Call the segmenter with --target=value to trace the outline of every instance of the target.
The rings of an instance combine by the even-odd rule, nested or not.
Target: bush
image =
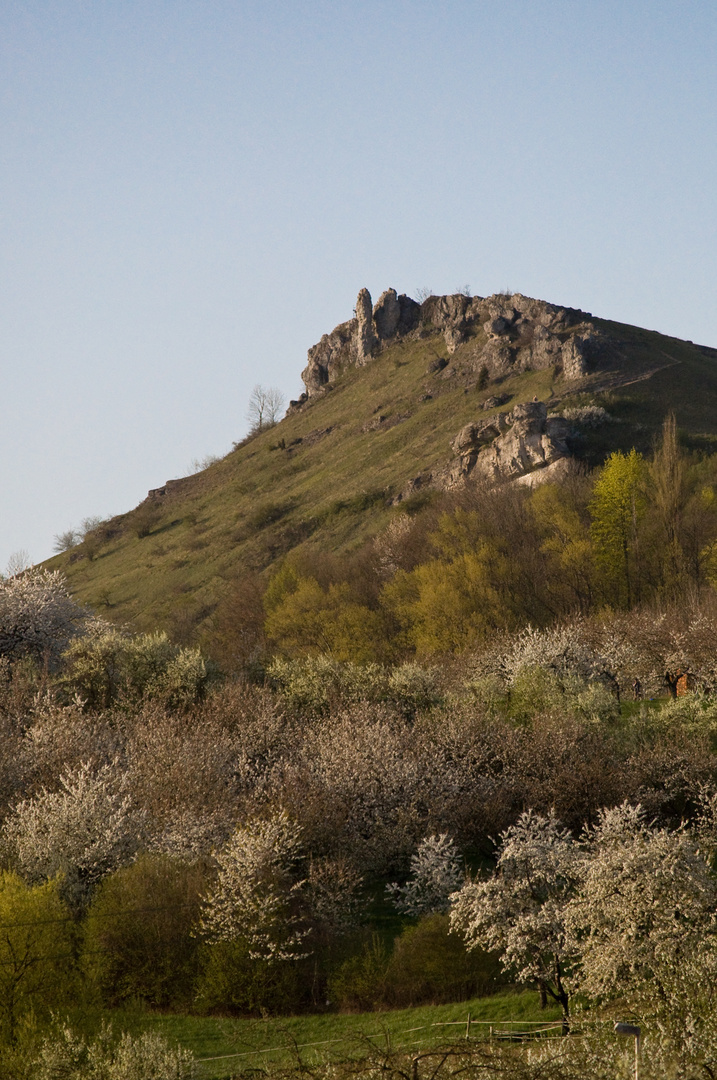
[[[161,514],[159,507],[148,503],[142,503],[135,511],[132,517],[132,527],[137,537],[141,539],[149,536],[160,520]]]
[[[193,1080],[197,1075],[192,1054],[187,1050],[172,1047],[161,1035],[148,1031],[136,1038],[124,1032],[118,1041],[113,1041],[111,1028],[105,1027],[94,1042],[89,1043],[65,1026],[58,1031],[44,1040],[39,1054],[32,1067],[32,1080],[131,1080]]]
[[[365,943],[361,952],[343,962],[328,980],[329,1000],[343,1010],[363,1011],[377,1007],[385,999],[386,979],[390,956],[388,949],[378,934],[373,933],[370,941]]]
[[[72,644],[65,654],[66,672],[60,682],[70,694],[80,694],[90,708],[105,708],[117,700],[136,702],[143,698],[159,698],[174,707],[186,706],[198,700],[203,694],[208,676],[206,664],[199,650],[175,646],[164,632],[130,636],[99,621],[91,633]]]
[[[57,881],[29,887],[14,873],[0,871],[0,923],[2,927],[0,938],[0,1031],[5,1041],[14,1044],[21,1019],[31,1013],[42,1016],[70,999],[75,989],[73,930],[69,913],[60,898]]]
[[[268,667],[267,674],[291,709],[300,712],[326,714],[332,706],[356,703],[360,701],[381,701],[388,695],[388,681],[386,671],[378,664],[359,665],[348,663],[341,664],[324,655],[303,659],[289,660],[277,658]]]
[[[414,716],[417,711],[430,708],[442,702],[436,668],[424,668],[414,662],[407,662],[393,669],[390,674],[388,681],[390,696],[400,710],[407,716]]]
[[[108,1006],[112,1007],[134,997],[158,1008],[189,1003],[198,971],[198,941],[191,934],[199,915],[200,894],[205,879],[201,869],[165,856],[144,854],[134,864],[107,877],[99,887],[88,912],[84,930],[83,966]]]
[[[466,1000],[471,997],[488,995],[496,992],[500,985],[500,964],[495,956],[482,950],[467,951],[460,935],[450,932],[449,915],[435,914],[422,919],[416,926],[407,928],[397,940],[386,972],[385,985],[385,1003],[399,1007]]]
[[[218,942],[207,948],[205,954],[205,966],[200,979],[197,1000],[200,1006],[206,1009],[227,1009],[243,1013],[289,1013],[298,1006],[301,996],[299,968],[295,962],[285,960],[272,962],[250,956],[249,944],[244,940]]]
[[[329,1001],[343,1010],[358,1011],[384,1007],[408,1007],[423,1004],[459,1001],[496,992],[500,985],[500,966],[496,957],[481,950],[467,951],[460,935],[450,932],[449,915],[435,914],[423,918],[417,925],[409,927],[395,940],[392,952],[376,932],[363,943],[361,950],[342,962],[328,980]]]

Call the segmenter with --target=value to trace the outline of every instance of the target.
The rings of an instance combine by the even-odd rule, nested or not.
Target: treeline
[[[516,976],[447,932],[447,888],[435,903],[406,907],[425,852],[451,844],[462,875],[494,856],[493,837],[514,825],[522,813],[556,814],[574,834],[598,821],[602,808],[639,802],[648,816],[672,827],[695,816],[716,779],[717,702],[709,691],[717,684],[717,619],[711,606],[611,613],[505,635],[438,667],[411,661],[395,666],[341,663],[329,657],[278,658],[267,667],[265,683],[215,681],[198,651],[174,646],[162,634],[133,637],[86,615],[72,602],[58,576],[35,572],[0,586],[0,628],[4,644],[0,690],[0,835],[2,843],[0,974],[0,1026],[11,1041],[29,1008],[38,1015],[84,997],[108,1007],[138,999],[151,1006],[251,1012],[399,1004],[462,998]],[[693,692],[656,702],[643,699],[665,693],[665,673],[689,672]],[[38,963],[16,967],[14,957],[23,951]],[[442,879],[456,885],[453,870]]]
[[[258,575],[245,575],[220,605],[203,645],[228,670],[251,669],[271,655],[329,655],[340,661],[392,663],[475,649],[499,632],[530,624],[541,627],[572,615],[695,599],[711,586],[717,572],[717,456],[688,456],[680,447],[674,416],[667,419],[652,458],[617,451],[594,473],[578,469],[562,483],[546,483],[533,490],[514,484],[496,488],[473,486],[439,497],[415,514],[400,510],[382,534],[346,557],[308,551],[289,556],[268,581]]]

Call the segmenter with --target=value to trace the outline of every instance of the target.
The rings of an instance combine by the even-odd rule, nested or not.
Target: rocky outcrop
[[[562,308],[518,294],[496,294],[483,301],[481,308],[485,344],[476,355],[474,362],[476,370],[485,370],[491,380],[526,370],[538,370],[553,367],[569,381],[585,377],[607,349],[607,343],[592,323],[590,314],[568,308]]]
[[[354,345],[355,349],[356,363],[361,367],[370,360],[373,352],[375,337],[371,297],[368,289],[364,288],[358,293],[356,308],[356,324]],[[326,361],[327,372],[330,366],[330,361]],[[311,361],[311,352],[308,357]]]
[[[348,365],[364,366],[388,344],[416,329],[422,307],[406,295],[399,295],[392,288],[385,291],[373,307],[370,292],[364,288],[358,294],[354,318],[338,326],[329,334],[324,335],[318,343],[309,349],[307,365],[301,375],[308,397],[315,396],[337,377],[341,370]],[[303,404],[299,399],[292,407]]]
[[[444,478],[444,486],[452,487],[463,482],[470,476],[496,482],[515,480],[548,468],[559,461],[569,459],[571,455],[566,442],[570,429],[569,423],[560,417],[548,417],[546,404],[538,401],[517,405],[509,412],[465,426],[454,439],[451,445],[455,458],[448,468]]]
[[[352,359],[351,352],[353,346],[354,356],[358,358],[357,319],[353,319],[348,322],[340,324],[329,334],[324,335],[319,342],[308,350],[308,363],[301,376],[309,396],[313,396],[324,387],[344,364]]]
[[[442,335],[449,357],[465,344],[469,361],[476,376],[493,380],[526,370],[552,367],[568,381],[584,378],[609,351],[610,344],[595,327],[589,314],[573,309],[560,307],[518,294],[496,294],[487,298],[471,297],[462,293],[444,296],[431,296],[420,303],[390,287],[382,294],[374,306],[367,288],[358,293],[354,318],[338,326],[309,350],[307,365],[302,375],[308,397],[315,396],[328,386],[346,365],[365,366],[386,347],[404,338]],[[300,398],[292,407],[302,407]]]

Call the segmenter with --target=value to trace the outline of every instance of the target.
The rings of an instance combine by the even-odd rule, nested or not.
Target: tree
[[[23,574],[33,566],[29,556],[27,549],[21,548],[11,553],[9,557],[6,569],[8,578],[13,578]]]
[[[42,1013],[66,1000],[73,990],[73,947],[71,919],[59,896],[58,882],[54,881],[40,885],[28,886],[14,873],[2,871],[0,875],[0,1022],[4,1036],[11,1043],[15,1042],[18,1023],[23,1015],[31,1010]]]
[[[143,854],[133,863],[105,877],[95,893],[84,923],[84,964],[107,1004],[113,1007],[131,998],[142,1000],[153,1006],[166,1007],[191,1001],[197,968],[198,941],[191,931],[198,919],[204,876],[199,866],[161,855]]]
[[[33,570],[0,582],[0,655],[13,660],[28,655],[39,661],[46,660],[52,664],[56,663],[72,639],[83,630],[87,614],[71,597],[64,579],[58,571]]]
[[[275,425],[278,421],[285,406],[285,397],[279,389],[272,387],[266,388],[257,383],[252,390],[247,409],[247,418],[250,424],[250,433],[255,434]]]
[[[218,872],[216,886],[205,900],[201,923],[205,937],[212,942],[244,940],[250,958],[270,963],[303,958],[302,944],[307,934],[295,911],[297,898],[305,883],[296,877],[296,867],[301,851],[301,828],[282,812],[265,821],[255,819],[237,829],[223,849],[217,854]]]
[[[693,1054],[688,1045],[713,1041],[716,1033],[708,1018],[714,1014],[714,988],[717,975],[717,883],[708,862],[710,843],[701,848],[685,826],[672,831],[646,823],[643,809],[626,804],[601,812],[597,825],[583,836],[585,855],[578,863],[578,886],[566,909],[566,928],[580,961],[575,973],[578,988],[599,1001],[621,1000],[643,1020],[655,1023],[668,1047]]]
[[[86,763],[66,772],[60,777],[60,790],[53,792],[43,788],[38,795],[17,805],[3,827],[3,836],[24,876],[31,882],[48,881],[62,874],[61,892],[76,914],[83,909],[94,887],[104,875],[129,862],[139,847],[143,815],[133,810],[130,797],[126,790],[126,778],[115,763],[96,770]]]
[[[597,561],[614,600],[621,606],[629,607],[640,598],[640,574],[639,525],[646,509],[646,501],[643,488],[645,464],[641,455],[633,448],[627,456],[619,451],[612,453],[598,475],[589,507],[592,518],[591,532],[595,546]]]
[[[453,651],[463,651],[474,646],[506,621],[506,608],[496,584],[500,583],[504,560],[492,546],[482,542],[475,549],[458,554],[449,561],[435,559],[420,565],[411,571],[399,570],[382,591],[382,603],[403,628],[406,639],[415,649],[418,657]]]
[[[416,854],[412,856],[410,866],[411,874],[405,885],[401,887],[396,883],[388,884],[387,890],[398,910],[412,916],[421,916],[445,912],[449,908],[449,896],[458,890],[463,878],[463,874],[460,867],[458,851],[451,837],[443,833],[426,837],[421,843]]]
[[[565,909],[575,890],[581,855],[567,830],[552,816],[546,818],[529,811],[522,814],[517,824],[502,832],[495,873],[489,880],[469,882],[453,898],[451,925],[465,937],[468,949],[478,947],[500,953],[503,970],[512,972],[520,982],[533,983],[560,1005],[566,1026],[569,1015],[569,994],[566,980],[576,960],[565,927]]]
[[[664,584],[672,586],[672,591],[677,592],[686,569],[686,562],[683,547],[683,521],[688,499],[686,460],[680,448],[675,417],[671,412],[664,421],[661,440],[656,448],[649,472],[652,485],[653,504],[662,534],[661,556]]]
[[[53,552],[58,553],[64,552],[78,545],[82,539],[81,533],[74,529],[69,529],[61,533],[55,535],[53,541]]]

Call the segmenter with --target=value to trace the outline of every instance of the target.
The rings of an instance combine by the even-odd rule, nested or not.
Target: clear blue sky
[[[19,548],[37,562],[51,553],[53,536],[91,515],[108,516],[134,507],[150,488],[189,471],[192,459],[226,452],[246,430],[246,406],[253,385],[260,382],[297,396],[307,348],[351,313],[358,289],[450,292],[466,284],[481,296],[506,288],[717,347],[717,4],[692,0],[362,0],[166,0],[4,0],[0,7],[0,361],[2,369],[0,569]]]

